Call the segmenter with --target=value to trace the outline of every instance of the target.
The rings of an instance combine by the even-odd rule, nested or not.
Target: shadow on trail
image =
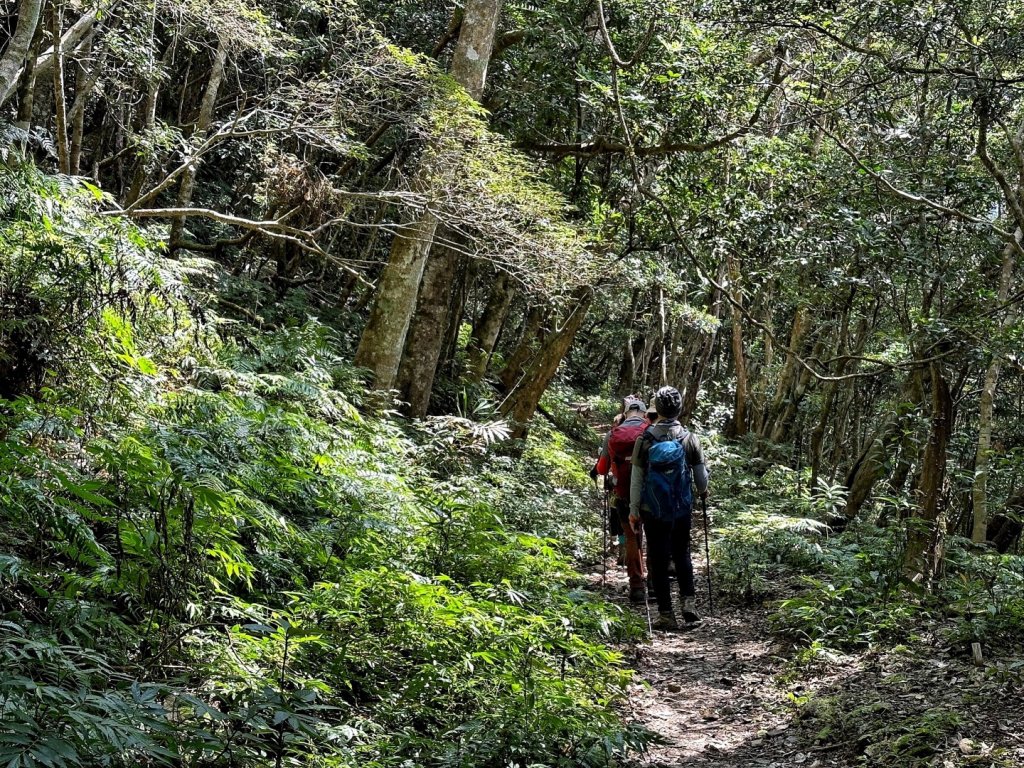
[[[767,624],[767,608],[723,606],[698,629],[689,632],[655,633],[651,644],[639,647],[635,657],[636,679],[624,708],[624,716],[656,733],[662,742],[630,763],[636,768],[700,767],[734,768],[842,768],[869,765],[965,765],[983,758],[985,766],[1024,766],[1024,737],[1019,726],[1024,720],[1023,676],[1000,674],[1000,667],[978,668],[962,657],[944,655],[937,649],[925,656],[879,650],[839,657],[811,668],[791,666],[792,652],[772,637]],[[625,573],[608,563],[605,597],[620,604],[626,604]],[[593,586],[600,588],[600,572],[591,575]]]
[[[717,606],[714,616],[705,616],[702,626],[693,630],[668,633],[655,632],[651,643],[637,648],[635,666],[637,673],[624,713],[628,720],[641,724],[658,736],[662,743],[653,747],[649,754],[631,763],[637,766],[714,765],[768,766],[766,733],[782,728],[791,716],[791,709],[785,705],[785,696],[773,681],[786,663],[782,649],[773,643],[767,629],[765,612],[762,608],[743,609]],[[608,563],[605,592],[608,599],[626,606],[626,582],[624,570]],[[703,562],[695,557],[695,575],[703,585]],[[707,614],[706,594],[698,596],[698,610]],[[600,571],[590,574],[593,586],[600,589]],[[642,606],[626,608],[643,614]]]

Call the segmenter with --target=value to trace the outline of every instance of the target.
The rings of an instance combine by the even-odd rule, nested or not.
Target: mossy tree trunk
[[[416,312],[420,286],[439,222],[429,207],[396,233],[387,264],[379,282],[375,303],[361,337],[355,358],[356,364],[371,370],[374,386],[379,389],[393,389],[396,385],[410,325]],[[477,102],[482,98],[488,66],[493,48],[501,4],[500,0],[468,0],[450,70],[452,76]],[[419,168],[413,182],[413,190],[431,200],[434,182],[434,170],[424,163]],[[425,361],[413,361],[410,365],[420,365]]]
[[[544,393],[569,349],[588,312],[593,299],[592,288],[585,287],[577,290],[561,321],[544,340],[539,350],[526,367],[517,384],[507,396],[501,407],[502,414],[513,423],[513,437],[524,437],[530,420],[535,412]]]

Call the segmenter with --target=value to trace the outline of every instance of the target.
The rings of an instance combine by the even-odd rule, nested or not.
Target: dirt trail
[[[824,667],[794,675],[790,650],[771,637],[764,606],[747,608],[717,607],[700,628],[686,632],[655,632],[651,644],[639,646],[631,661],[637,675],[624,708],[626,718],[658,734],[662,742],[629,764],[631,768],[790,768],[859,768],[881,729],[927,710],[961,713],[958,727],[924,740],[925,757],[900,764],[954,768],[977,764],[997,768],[1024,767],[1024,682],[1018,674],[1008,680],[939,650],[923,658],[883,650],[839,657]],[[865,705],[873,718],[850,723],[846,731],[823,738],[822,721],[800,716],[788,697],[841,699],[849,709]],[[628,607],[626,572],[608,559],[604,590],[607,599],[642,613],[643,608]],[[699,593],[704,583],[704,560],[693,553]],[[601,589],[600,568],[588,577],[594,589]],[[707,614],[706,591],[698,596],[698,611]]]
[[[762,608],[743,610],[725,606],[706,618],[701,628],[686,632],[654,633],[652,644],[639,648],[636,661],[637,679],[630,691],[626,715],[630,720],[644,725],[664,740],[633,765],[645,768],[668,766],[703,766],[765,768],[795,764],[813,765],[815,760],[804,754],[798,764],[790,760],[799,753],[794,738],[785,734],[793,712],[784,705],[784,694],[774,680],[785,664],[782,649],[773,644],[765,623],[765,614]],[[609,599],[627,606],[625,571],[608,561],[605,591]],[[703,560],[694,559],[699,585],[703,585]],[[698,610],[707,614],[706,592],[698,598]],[[600,586],[600,572],[591,576]]]
[[[794,653],[769,632],[767,602],[748,608],[719,606],[708,616],[702,537],[698,531],[693,554],[699,611],[705,618],[702,627],[688,632],[654,633],[651,643],[637,647],[630,660],[636,674],[623,710],[626,718],[657,734],[661,742],[628,764],[630,768],[863,768],[866,764],[920,768],[1024,768],[1024,644],[988,644],[984,666],[974,665],[964,649],[947,647],[941,638],[941,620],[922,623],[913,634],[912,648],[896,643],[848,654],[830,653],[826,662],[800,667],[792,663]],[[612,601],[643,615],[643,607],[629,607],[627,573],[609,557],[602,579],[601,566],[587,576],[591,586]],[[794,593],[792,584],[779,583],[773,598]]]

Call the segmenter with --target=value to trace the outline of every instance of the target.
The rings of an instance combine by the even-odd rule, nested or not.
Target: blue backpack
[[[684,434],[680,439],[674,439],[668,435],[662,438],[652,437],[655,441],[649,448],[647,469],[644,488],[644,501],[653,519],[665,522],[674,522],[691,514],[692,506],[692,478],[690,469],[682,443],[688,434]]]

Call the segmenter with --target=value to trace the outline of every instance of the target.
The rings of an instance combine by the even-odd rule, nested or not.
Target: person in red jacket
[[[646,576],[642,553],[642,529],[635,530],[629,523],[630,480],[631,466],[630,460],[635,442],[650,424],[645,416],[646,406],[639,398],[630,396],[624,400],[622,418],[616,422],[605,438],[599,459],[592,473],[595,478],[598,474],[611,474],[614,480],[613,504],[611,517],[620,525],[625,539],[625,564],[629,581],[629,600],[634,603],[642,603],[647,599]]]

